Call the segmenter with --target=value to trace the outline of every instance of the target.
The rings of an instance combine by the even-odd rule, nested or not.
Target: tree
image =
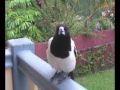
[[[5,19],[6,23],[5,21],[6,25],[5,23],[6,27],[6,39],[17,38],[23,37],[27,37],[35,41],[41,41],[42,39],[41,32],[36,25],[37,20],[38,20],[41,18],[41,14],[39,10],[34,6],[34,4],[33,0],[9,0],[4,2],[6,2],[6,17]]]

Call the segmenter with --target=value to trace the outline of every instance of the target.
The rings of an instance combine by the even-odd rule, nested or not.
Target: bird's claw
[[[63,72],[56,72],[52,78],[50,79],[52,82],[56,79],[58,84],[62,83],[68,76],[68,74],[62,71]]]

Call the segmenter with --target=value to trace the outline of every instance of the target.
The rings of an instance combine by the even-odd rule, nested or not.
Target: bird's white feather
[[[71,51],[69,51],[69,56],[65,58],[63,58],[55,57],[50,51],[51,41],[52,43],[53,37],[51,37],[48,42],[48,48],[46,52],[47,54],[48,63],[52,65],[52,67],[54,67],[58,72],[63,71],[67,73],[68,73],[74,70],[76,65],[76,58],[74,53],[75,45],[74,41],[71,39]]]

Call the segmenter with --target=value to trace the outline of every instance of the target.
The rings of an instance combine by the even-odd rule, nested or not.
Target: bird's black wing
[[[75,46],[74,48],[74,53],[77,58],[77,50]]]

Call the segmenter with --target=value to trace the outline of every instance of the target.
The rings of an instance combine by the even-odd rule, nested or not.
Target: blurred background
[[[7,39],[25,37],[29,38],[36,42],[42,42],[46,41],[52,36],[53,36],[55,30],[55,26],[60,23],[64,23],[68,25],[71,31],[70,32],[72,36],[74,36],[82,34],[89,34],[96,29],[96,25],[98,22],[98,28],[103,29],[105,29],[114,28],[115,14],[115,4],[114,0],[6,0],[6,24],[6,35],[5,39]],[[100,26],[99,24],[100,22]]]
[[[89,90],[113,90],[115,89],[114,68],[114,55],[115,57],[114,49],[114,45],[115,39],[114,41],[115,19],[115,0],[5,0],[5,7],[6,11],[5,16],[5,40],[14,39],[25,37],[26,37],[32,40],[36,45],[36,55],[45,60],[46,60],[46,55],[45,51],[47,47],[47,43],[48,39],[54,35],[56,25],[62,23],[68,25],[70,30],[70,33],[76,44],[78,52],[76,69],[74,72],[76,81],[85,87]],[[13,90],[12,87],[12,73],[11,69],[7,69],[5,70],[6,80],[6,90]],[[38,90],[37,86],[30,80],[30,90]]]

